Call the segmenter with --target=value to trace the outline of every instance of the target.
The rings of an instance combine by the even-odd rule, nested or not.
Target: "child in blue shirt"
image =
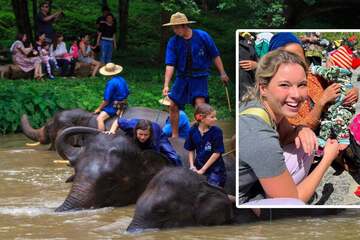
[[[226,178],[226,174],[225,165],[221,155],[224,151],[224,148],[222,131],[219,127],[215,126],[216,120],[216,111],[208,104],[204,103],[197,106],[194,115],[197,123],[192,126],[190,130],[189,135],[183,147],[189,151],[189,161],[190,169],[199,174],[206,176],[209,183],[217,186],[224,187]]]
[[[128,86],[124,78],[118,76],[114,76],[121,72],[123,68],[119,65],[115,65],[114,63],[109,63],[102,67],[99,72],[103,75],[108,76],[113,76],[107,83],[104,91],[104,95],[102,103],[99,106],[94,112],[97,114],[100,113],[97,118],[98,128],[103,131],[106,129],[104,124],[105,120],[116,115],[122,115],[122,112],[126,109],[127,103],[127,98],[129,94]]]

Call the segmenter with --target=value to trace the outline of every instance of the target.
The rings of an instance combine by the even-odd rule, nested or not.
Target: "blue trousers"
[[[107,40],[100,40],[100,59],[101,63],[105,64],[111,62],[112,57],[113,45],[113,41]]]

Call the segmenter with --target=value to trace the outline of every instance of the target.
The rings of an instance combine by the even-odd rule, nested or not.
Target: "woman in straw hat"
[[[171,16],[170,22],[162,25],[165,26],[171,26],[175,34],[169,41],[167,45],[165,65],[166,64],[163,92],[163,96],[169,96],[170,102],[170,120],[172,128],[172,137],[178,137],[178,129],[179,109],[184,109],[185,104],[190,104],[197,105],[209,101],[208,90],[208,78],[210,65],[213,61],[220,74],[221,80],[226,84],[229,79],[224,69],[220,54],[212,38],[204,31],[190,28],[189,25],[195,21],[188,21],[187,17],[183,13],[177,12]],[[176,68],[176,79],[169,94],[169,83]]]
[[[119,76],[114,76],[120,73],[124,69],[119,65],[112,63],[108,63],[99,70],[100,74],[107,76],[113,76],[107,83],[104,91],[104,95],[102,103],[99,106],[94,112],[97,114],[100,113],[97,119],[98,125],[98,129],[104,131],[105,129],[104,121],[110,117],[117,115],[121,115],[125,109],[127,104],[127,98],[129,94],[128,86],[125,79]]]
[[[184,111],[180,110],[179,113],[179,120],[178,125],[179,133],[179,137],[185,139],[187,138],[190,128],[190,123],[189,119]],[[162,129],[163,132],[165,136],[170,137],[172,136],[172,129],[170,121],[170,118],[168,117],[164,126]],[[166,106],[166,111],[169,111],[170,101],[168,97],[167,96],[165,97],[160,99],[159,102],[161,104],[165,106]]]

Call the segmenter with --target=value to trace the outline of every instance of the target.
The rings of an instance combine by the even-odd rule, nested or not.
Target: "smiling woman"
[[[325,148],[323,159],[313,171],[308,175],[313,158],[312,153],[317,148],[316,136],[310,128],[302,126],[294,127],[288,122],[287,118],[296,116],[301,105],[307,97],[306,64],[298,55],[282,50],[275,50],[264,56],[258,64],[256,75],[256,92],[253,99],[246,102],[240,107],[239,126],[239,196],[239,204],[251,202],[251,204],[262,205],[275,204],[298,205],[301,201],[305,203],[310,199],[324,174],[338,153],[338,143],[334,140],[329,140]],[[262,200],[265,198],[276,198],[272,201]]]

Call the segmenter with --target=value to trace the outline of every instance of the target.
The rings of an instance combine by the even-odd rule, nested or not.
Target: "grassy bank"
[[[19,124],[21,115],[25,113],[30,116],[30,120],[35,128],[42,125],[57,111],[65,109],[80,108],[92,111],[97,107],[102,100],[103,92],[107,79],[102,77],[97,78],[75,79],[68,79],[58,78],[54,81],[47,80],[43,81],[25,80],[2,80],[0,87],[0,122],[0,133],[3,134],[20,131]],[[131,93],[129,97],[129,102],[130,106],[141,106],[162,109],[158,101],[161,97],[161,92],[163,84],[163,72],[157,69],[135,68],[126,68],[122,75],[128,82]],[[209,91],[211,104],[217,109],[219,119],[234,119],[235,87],[233,82],[229,86],[229,96],[230,94],[233,110],[230,114],[228,110],[225,90],[216,74],[209,79]],[[187,106],[186,112],[192,119],[193,110],[192,106]]]

